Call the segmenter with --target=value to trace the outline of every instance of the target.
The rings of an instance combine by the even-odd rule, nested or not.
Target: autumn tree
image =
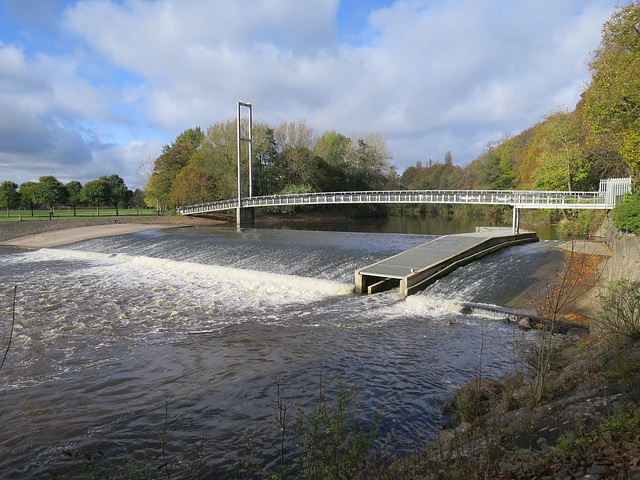
[[[172,197],[175,203],[185,205],[203,203],[214,200],[214,196],[216,191],[216,180],[206,171],[200,167],[190,163],[180,171],[174,182],[173,195]]]
[[[635,176],[637,182],[640,175],[640,2],[636,1],[626,7],[618,10],[604,26],[600,48],[595,53],[594,58],[590,65],[592,80],[590,86],[583,94],[584,112],[591,131],[590,143],[598,145],[604,139],[610,141],[625,160]]]

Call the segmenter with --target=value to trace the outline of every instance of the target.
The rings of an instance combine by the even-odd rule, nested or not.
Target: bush
[[[621,335],[635,341],[640,340],[640,282],[623,279],[609,283],[603,293],[598,295],[601,309],[598,325],[600,330],[606,334]]]
[[[640,192],[636,192],[635,194],[626,194],[624,202],[617,206],[612,211],[612,218],[615,226],[619,229],[635,233],[640,235]]]
[[[371,467],[372,458],[371,451],[378,435],[379,416],[373,424],[366,425],[360,415],[355,393],[340,382],[333,402],[330,402],[322,388],[317,405],[308,413],[301,411],[296,419],[296,433],[298,448],[302,451],[296,460],[301,478],[312,480],[329,479],[342,480],[364,478]]]
[[[575,212],[571,217],[563,219],[558,226],[558,231],[564,235],[583,237],[594,233],[602,223],[604,216],[604,212],[597,210],[584,210]]]

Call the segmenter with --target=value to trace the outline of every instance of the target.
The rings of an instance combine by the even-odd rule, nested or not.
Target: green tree
[[[63,183],[58,180],[53,176],[41,176],[35,188],[35,197],[38,204],[44,205],[51,209],[53,209],[55,205],[60,205],[65,203],[68,199],[68,193]]]
[[[21,201],[22,205],[23,205],[31,210],[31,216],[34,217],[34,210],[38,203],[36,189],[37,191],[37,183],[30,181],[21,184],[19,188],[19,192],[21,197]]]
[[[515,154],[515,142],[509,137],[504,137],[501,142],[489,142],[484,153],[476,162],[476,178],[475,183],[477,188],[499,190],[513,189],[513,184],[512,179]]]
[[[138,208],[144,205],[145,205],[144,199],[145,197],[145,192],[142,190],[138,188],[137,187],[129,201],[130,205],[132,205]]]
[[[634,194],[629,194],[625,195],[625,201],[618,205],[612,210],[611,215],[615,226],[620,229],[640,235],[640,190]]]
[[[543,148],[539,157],[540,167],[536,173],[536,188],[544,190],[566,190],[573,191],[576,185],[583,185],[588,178],[591,170],[591,163],[583,157],[579,139],[580,127],[574,114],[563,110],[560,110],[548,116],[540,129],[543,136]]]
[[[73,206],[74,212],[74,218],[76,215],[76,208],[82,201],[81,190],[82,192],[82,185],[78,180],[73,180],[68,183],[65,186],[67,190],[68,194],[68,200],[69,204]]]
[[[204,134],[199,126],[194,129],[188,129],[178,136],[175,142],[172,145],[163,147],[163,153],[156,159],[153,172],[147,184],[145,201],[149,206],[153,206],[159,209],[167,208],[175,206],[173,195],[174,181],[179,173],[188,163],[191,155],[199,149],[204,138]]]
[[[133,194],[126,186],[123,179],[115,174],[111,174],[113,175],[100,177],[102,179],[108,181],[110,188],[110,198],[106,201],[115,205],[116,215],[119,215],[119,206],[127,202]]]
[[[267,195],[279,192],[283,185],[283,180],[286,174],[284,166],[278,153],[278,146],[275,139],[275,131],[267,126],[258,126],[254,131],[254,149],[253,170],[255,177],[254,186],[256,195]]]
[[[6,207],[6,216],[9,217],[9,210],[19,205],[20,201],[20,195],[18,191],[18,186],[15,182],[9,181],[3,181],[0,185],[0,206]]]
[[[391,154],[387,150],[385,138],[378,134],[373,133],[362,139],[351,139],[349,146],[356,146],[355,149],[351,148],[351,154],[347,156],[347,169],[349,185],[349,189],[360,190],[376,190],[384,187],[390,170],[388,162],[391,158]]]
[[[102,178],[101,179],[90,181],[85,184],[81,191],[81,198],[84,202],[95,204],[97,208],[97,215],[99,216],[99,206],[108,202],[111,197],[111,188],[109,183],[106,179]]]
[[[595,52],[594,59],[591,63],[592,81],[589,87],[583,94],[584,112],[592,134],[590,140],[592,144],[599,144],[603,137],[608,138],[633,171],[637,182],[640,177],[640,25],[638,20],[640,16],[640,2],[636,1],[614,13],[610,20],[605,24],[600,48]]]

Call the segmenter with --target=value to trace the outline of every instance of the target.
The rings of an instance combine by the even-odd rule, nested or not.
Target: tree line
[[[349,137],[334,131],[328,131],[319,136],[303,121],[281,123],[274,128],[264,123],[254,123],[252,139],[252,160],[253,182],[251,195],[267,195],[283,193],[302,193],[314,191],[368,190],[397,187],[395,169],[389,163],[391,156],[387,149],[385,138],[373,132],[363,138]],[[189,129],[179,135],[173,143],[164,147],[161,155],[155,160],[152,173],[146,187],[146,201],[148,205],[163,209],[171,209],[178,205],[203,203],[237,196],[237,123],[233,120],[214,124],[205,131],[199,127]],[[243,144],[242,176],[248,178],[248,160],[247,147]],[[242,196],[249,195],[248,182],[244,182]]]
[[[12,181],[3,181],[0,185],[0,207],[4,207],[8,210],[14,208],[23,207],[30,210],[32,217],[36,208],[47,208],[51,210],[56,206],[65,205],[74,208],[74,217],[76,213],[76,207],[92,205],[97,207],[99,212],[99,206],[115,206],[117,216],[119,207],[126,207],[132,201],[141,202],[143,195],[140,190],[132,191],[126,186],[123,179],[115,174],[108,176],[103,176],[98,179],[90,181],[83,185],[78,181],[74,180],[64,184],[53,176],[49,175],[40,177],[38,182],[27,181],[19,185]]]

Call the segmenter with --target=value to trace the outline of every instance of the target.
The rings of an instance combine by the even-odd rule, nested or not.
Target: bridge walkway
[[[511,234],[509,228],[496,228],[489,230],[462,234],[446,235],[414,248],[358,270],[355,273],[355,292],[372,294],[381,291],[399,287],[401,299],[409,295],[425,288],[436,280],[459,267],[483,256],[509,246],[537,241],[538,237],[532,232]]]

